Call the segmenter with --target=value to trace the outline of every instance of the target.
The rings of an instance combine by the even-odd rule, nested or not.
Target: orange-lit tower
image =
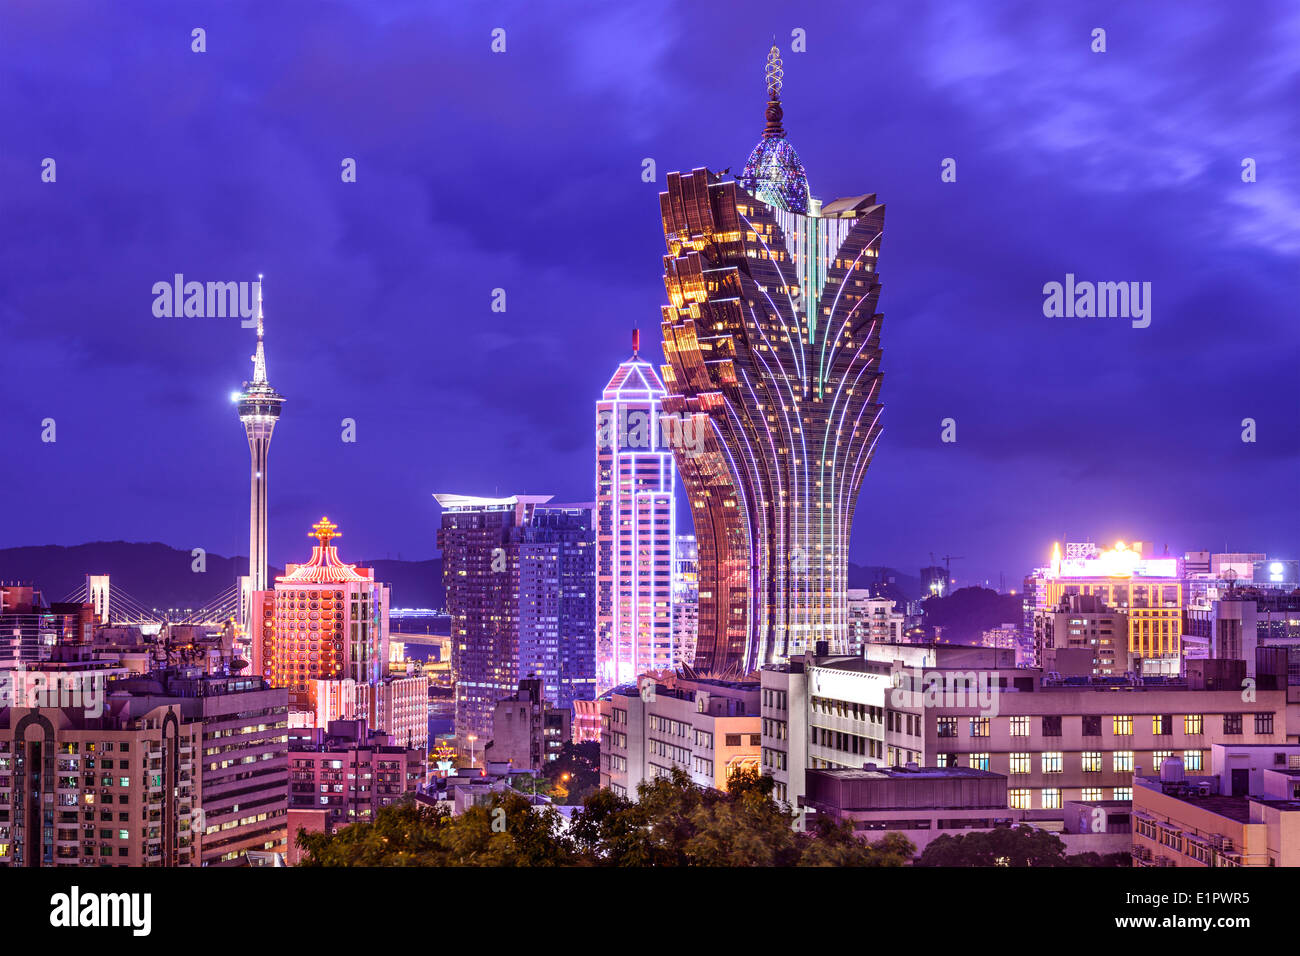
[[[274,687],[288,687],[291,711],[316,711],[318,701],[313,700],[315,681],[353,679],[359,684],[375,684],[382,675],[389,653],[389,587],[376,582],[373,570],[342,563],[331,540],[340,536],[335,525],[325,516],[313,526],[311,536],[318,538],[309,562],[288,565],[285,574],[277,578],[274,590],[255,592],[252,619],[253,672],[264,676]]]

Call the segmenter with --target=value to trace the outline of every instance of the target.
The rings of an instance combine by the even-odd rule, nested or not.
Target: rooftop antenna
[[[258,277],[257,345],[255,354],[252,358],[254,363],[254,371],[253,384],[267,384],[266,363],[263,341],[264,337],[264,322],[262,292],[262,285],[263,275],[259,272]]]

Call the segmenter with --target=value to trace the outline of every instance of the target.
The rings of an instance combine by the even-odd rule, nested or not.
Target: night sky
[[[763,131],[763,61],[774,34],[785,52],[785,126],[822,200],[874,191],[888,207],[880,260],[885,431],[859,500],[851,558],[916,570],[932,551],[965,557],[952,567],[960,582],[1005,574],[1010,587],[1060,539],[1149,539],[1160,549],[1256,550],[1298,556],[1300,201],[1300,14],[1285,3],[679,3],[87,2],[6,0],[0,13],[0,323],[5,514],[0,546],[127,539],[240,555],[247,551],[248,450],[229,395],[251,376],[252,333],[233,318],[154,318],[152,286],[179,273],[199,282],[265,279],[269,379],[288,399],[271,449],[271,563],[306,559],[309,525],[324,513],[340,525],[343,558],[432,557],[438,514],[431,493],[546,493],[577,501],[594,496],[594,401],[640,323],[645,354],[658,363],[663,247],[657,197],[667,171],[740,166]],[[1070,272],[1082,280],[1152,282],[1152,323],[1044,317],[1042,286]],[[939,442],[944,417],[957,419],[957,443]],[[341,182],[342,158],[357,159],[357,183]],[[206,29],[207,53],[191,53],[192,28]],[[943,158],[957,159],[957,182],[940,182]],[[806,30],[807,53],[790,53],[792,29]],[[57,182],[40,182],[43,158],[57,160]],[[341,441],[341,419],[356,419],[357,443]],[[1107,53],[1090,52],[1093,28],[1105,28]],[[489,50],[494,27],[506,29],[507,52]],[[56,419],[57,442],[41,442],[42,419]],[[645,157],[656,160],[659,182],[641,182]],[[1241,182],[1245,157],[1256,160],[1258,182]],[[489,308],[496,287],[508,292],[504,315]],[[1257,421],[1258,441],[1240,440],[1246,417]]]

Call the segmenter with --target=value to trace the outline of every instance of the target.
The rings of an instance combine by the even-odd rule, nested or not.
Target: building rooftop
[[[823,768],[811,769],[806,772],[828,775],[840,780],[901,779],[1005,779],[1004,775],[993,772],[964,767],[920,767],[912,768],[895,766],[877,767],[869,765],[862,768]]]

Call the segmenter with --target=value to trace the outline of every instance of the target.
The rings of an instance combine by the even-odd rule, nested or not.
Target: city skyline
[[[75,281],[61,282],[57,257],[35,256],[10,233],[12,284],[0,319],[10,344],[12,412],[0,426],[5,445],[43,457],[10,478],[14,495],[48,506],[15,515],[5,539],[12,545],[127,539],[242,554],[241,485],[227,399],[254,338],[236,319],[154,318],[149,288],[179,272],[201,281],[245,281],[264,270],[274,287],[276,384],[294,398],[290,427],[276,431],[276,486],[271,492],[271,564],[291,561],[296,530],[324,511],[356,530],[358,557],[433,555],[435,488],[546,490],[565,500],[589,499],[590,404],[633,323],[649,328],[663,295],[655,265],[656,197],[668,169],[740,167],[753,138],[754,66],[778,25],[800,153],[823,199],[868,185],[891,203],[884,434],[864,488],[895,503],[888,520],[855,528],[849,559],[914,571],[930,552],[967,555],[955,578],[1014,582],[1058,540],[1151,538],[1160,547],[1292,551],[1298,528],[1294,511],[1276,491],[1293,475],[1298,443],[1286,355],[1295,354],[1294,277],[1285,267],[1297,245],[1281,156],[1295,123],[1284,103],[1295,72],[1268,55],[1296,25],[1238,22],[1201,8],[1164,7],[1165,17],[1105,8],[1113,46],[1101,57],[1076,38],[1090,28],[1020,10],[1020,42],[1005,39],[1012,7],[982,23],[969,5],[950,8],[958,30],[944,31],[936,14],[883,12],[872,26],[884,96],[830,106],[826,96],[861,37],[828,11],[777,12],[758,5],[752,30],[718,34],[721,14],[706,10],[697,32],[669,26],[651,44],[631,43],[649,14],[593,12],[568,39],[538,37],[540,22],[521,12],[502,56],[471,40],[488,27],[468,11],[448,19],[449,51],[431,60],[417,45],[436,25],[410,7],[386,18],[341,4],[315,26],[314,41],[353,67],[358,107],[318,111],[311,90],[334,81],[296,44],[280,67],[258,47],[287,35],[275,12],[256,13],[239,39],[193,55],[181,38],[163,85],[142,65],[108,88],[91,82],[110,54],[21,12],[7,12],[5,69],[17,80],[57,63],[68,69],[57,116],[24,93],[0,108],[0,120],[38,147],[4,199],[10,223],[35,218],[33,249],[66,248],[84,267]],[[1041,288],[1064,277],[1153,282],[1153,324],[1043,316]],[[517,105],[544,62],[560,62],[553,93],[585,106],[590,123],[563,119],[548,150],[518,150],[555,124]],[[454,74],[474,77],[473,92],[426,132],[382,93],[397,88],[438,89]],[[525,257],[554,202],[568,202],[577,241],[550,253],[548,269],[535,275]],[[454,185],[481,175],[545,197],[547,183],[570,183],[532,210],[489,197],[476,207]],[[166,116],[184,104],[210,123],[159,151],[139,132],[149,109]],[[706,81],[688,61],[716,46],[706,121],[665,106]],[[1198,42],[1163,44],[1156,23],[1183,37],[1212,35],[1220,94],[1198,93]],[[600,310],[557,322],[557,306],[594,281]],[[96,32],[141,31],[163,46],[166,27],[137,20],[99,24]],[[243,76],[241,94],[206,92],[212,69]],[[624,238],[616,250],[584,240],[615,220]],[[382,480],[388,493],[362,502],[348,489]],[[841,157],[846,129],[865,144],[864,158]],[[1250,125],[1237,115],[1232,91],[1250,92]],[[43,155],[59,161],[57,182],[39,181]],[[1224,329],[1224,300],[1233,336],[1220,348],[1203,348]],[[790,52],[792,28],[806,30],[808,54]],[[1241,182],[1244,157],[1259,161],[1258,182]],[[339,180],[343,158],[357,159],[357,182]],[[518,235],[485,224],[523,215]],[[44,418],[57,422],[57,442],[39,443]],[[945,417],[956,418],[957,442],[939,441]],[[1240,441],[1245,417],[1258,422],[1258,442]],[[506,289],[507,312],[491,312],[493,289]],[[940,180],[944,158],[957,159],[956,182]],[[356,421],[356,443],[342,442],[343,418]],[[657,180],[642,182],[642,159],[655,159]],[[579,190],[602,196],[599,204],[570,203]],[[77,210],[96,203],[94,233]],[[111,467],[79,468],[98,454]],[[1212,240],[1213,270],[1199,268]],[[1158,145],[1136,132],[1160,128]]]
[[[410,868],[438,869],[454,892],[485,867],[540,885],[640,869],[689,871],[750,900],[765,871],[888,869],[879,879],[932,879],[939,900],[984,867],[1069,898],[1087,882],[1079,929],[1247,929],[1281,919],[1278,868],[1300,867],[1300,401],[1295,384],[1300,293],[1299,6],[956,0],[897,5],[691,2],[434,5],[427,0],[301,0],[256,4],[16,0],[0,9],[0,119],[11,147],[0,152],[0,341],[4,346],[5,535],[0,536],[0,869],[19,868],[18,922],[188,940],[213,912],[185,879],[273,880],[287,904],[401,867],[386,910],[424,912]],[[286,918],[234,915],[239,937],[277,939]],[[289,915],[300,937],[335,934],[336,917]],[[1008,910],[1050,928],[1065,911],[1050,900]]]

